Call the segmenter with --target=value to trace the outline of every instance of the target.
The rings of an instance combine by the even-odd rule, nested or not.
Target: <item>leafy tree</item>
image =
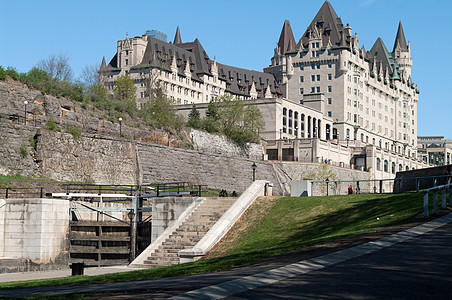
[[[216,100],[211,100],[207,108],[206,115],[205,119],[202,122],[202,128],[206,130],[211,133],[215,133],[220,132],[220,126],[219,122],[220,118],[220,108],[219,106],[220,102]]]
[[[196,107],[196,106],[194,103],[192,109],[190,112],[188,118],[187,126],[197,129],[200,129],[202,126],[201,118],[200,117],[200,113]]]
[[[206,117],[203,121],[203,128],[210,132],[221,132],[234,141],[241,143],[250,142],[257,142],[259,139],[259,132],[264,128],[264,124],[260,110],[254,106],[246,104],[246,102],[235,99],[230,95],[224,95],[210,102],[206,113]]]
[[[122,75],[124,76],[119,76],[116,82],[116,85],[113,92],[117,99],[123,101],[130,101],[135,103],[136,101],[136,90],[137,90],[132,79],[127,75]]]
[[[46,59],[40,61],[37,65],[38,68],[42,70],[47,72],[53,78],[57,79],[61,81],[66,81],[70,82],[72,80],[73,74],[72,68],[69,64],[69,57],[61,52],[58,56],[54,54],[50,56]]]
[[[162,90],[158,90],[154,98],[150,99],[148,105],[144,108],[147,115],[151,120],[151,126],[157,127],[165,129],[169,131],[178,130],[182,127],[183,123],[181,116],[177,115],[175,110],[173,106],[174,103],[171,101],[164,95]]]

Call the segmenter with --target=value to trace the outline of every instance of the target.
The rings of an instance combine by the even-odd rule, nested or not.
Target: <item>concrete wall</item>
[[[438,176],[452,175],[452,165],[447,165],[449,166],[444,166],[413,170],[402,172],[398,172],[396,175],[396,179],[401,179],[400,190],[402,192],[407,191],[416,190],[416,180],[411,180],[406,178]],[[432,178],[425,178],[419,180],[419,189],[425,189],[433,187],[434,183]],[[436,184],[437,186],[442,185],[447,183],[447,179],[443,177],[444,178],[438,178]],[[397,192],[399,188],[399,184],[394,184],[394,192]],[[452,180],[449,181],[452,182]]]
[[[151,243],[152,243],[164,232],[166,228],[172,225],[180,216],[186,209],[187,207],[191,205],[196,198],[188,197],[168,197],[164,198],[152,198],[152,207],[153,211],[152,216]]]
[[[3,199],[0,204],[0,257],[13,258],[29,258],[34,265],[40,265],[38,269],[55,268],[62,266],[67,267],[68,259],[68,253],[69,209],[69,201],[57,199]]]

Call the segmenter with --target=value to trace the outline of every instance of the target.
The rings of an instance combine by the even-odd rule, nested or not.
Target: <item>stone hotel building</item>
[[[383,41],[379,37],[369,51],[359,44],[357,33],[353,35],[351,25],[342,23],[329,1],[325,2],[297,43],[289,22],[285,21],[270,64],[263,72],[248,70],[222,64],[209,57],[198,39],[183,44],[178,27],[173,42],[167,42],[164,34],[148,34],[118,41],[116,54],[107,65],[104,58],[100,71],[102,83],[112,92],[118,76],[128,74],[134,81],[137,88],[137,106],[142,107],[149,97],[149,87],[159,85],[170,99],[174,101],[183,115],[187,115],[194,103],[202,112],[213,98],[227,93],[258,107],[261,111],[266,125],[263,133],[264,159],[321,162],[371,172],[373,179],[393,178],[398,171],[422,168],[429,165],[417,154],[417,104],[419,100],[419,90],[413,80],[411,72],[412,64],[411,52],[400,21],[397,29],[393,49],[389,51]]]

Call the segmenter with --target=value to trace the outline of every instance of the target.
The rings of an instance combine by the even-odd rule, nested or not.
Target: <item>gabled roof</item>
[[[391,54],[387,49],[380,36],[375,43],[372,48],[368,53],[368,58],[372,61],[374,61],[381,64],[380,67],[383,68],[382,73],[384,74],[385,70],[389,71],[388,77],[392,79],[400,79],[397,68],[399,67],[397,63]],[[376,73],[380,70],[371,70]]]
[[[289,20],[285,20],[283,27],[278,44],[277,45],[279,49],[280,53],[278,54],[282,55],[293,50],[294,49],[296,45],[293,33],[290,24]]]
[[[408,51],[408,48],[405,37],[401,21],[400,20],[397,33],[394,45],[393,52],[394,52],[399,46],[400,50]]]
[[[341,33],[343,30],[343,25],[341,19],[337,15],[329,1],[326,0],[314,18],[304,34],[297,45],[298,48],[308,46],[308,42],[310,35],[314,30],[318,31],[322,39],[323,44],[325,45],[328,43],[328,39],[330,40],[332,45],[339,45],[341,41]]]
[[[118,57],[117,53],[116,53],[107,66],[107,69],[116,68],[118,67],[117,62],[117,55]]]
[[[178,45],[176,44],[181,44],[182,42],[180,33],[179,26],[177,26],[177,28],[173,44]]]
[[[208,56],[198,39],[196,37],[195,41],[187,43],[182,43],[177,45],[178,47],[183,49],[189,52],[194,54],[195,61],[194,62],[196,66],[196,71],[194,71],[198,74],[206,74],[210,75],[211,73],[210,74],[209,62],[210,60]]]

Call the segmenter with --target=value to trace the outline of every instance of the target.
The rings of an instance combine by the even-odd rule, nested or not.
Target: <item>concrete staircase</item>
[[[178,252],[181,250],[194,247],[198,242],[221,217],[230,207],[237,198],[210,198],[204,200],[197,208],[150,256],[139,265],[135,265],[134,267],[148,268],[178,264],[179,260]]]

